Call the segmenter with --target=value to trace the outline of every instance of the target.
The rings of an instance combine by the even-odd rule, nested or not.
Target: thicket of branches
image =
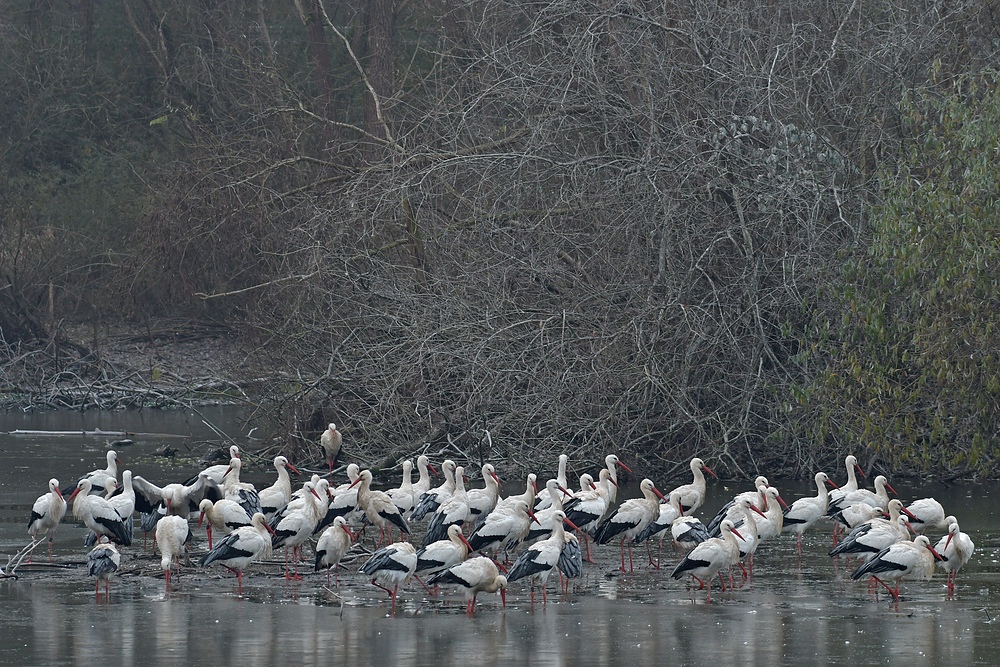
[[[812,382],[822,355],[800,354],[817,340],[817,323],[836,320],[841,303],[829,296],[847,260],[869,248],[866,212],[880,192],[875,175],[897,161],[908,131],[898,106],[908,90],[930,90],[991,60],[996,27],[991,3],[756,3],[524,0],[249,3],[124,1],[124,13],[84,2],[71,11],[33,0],[5,18],[5,81],[48,117],[41,121],[22,111],[5,143],[4,180],[10,185],[0,267],[10,291],[39,304],[54,282],[58,311],[82,318],[149,317],[165,312],[222,318],[240,329],[260,364],[284,378],[259,398],[283,433],[298,429],[317,411],[349,429],[353,441],[373,459],[434,438],[478,444],[488,429],[494,456],[520,462],[552,461],[560,451],[585,460],[613,450],[669,471],[696,452],[736,472],[764,469],[796,473],[832,466],[849,450],[867,447],[801,421],[816,416],[793,408],[795,391]],[[47,132],[77,141],[63,157],[31,150]],[[58,186],[68,175],[95,204],[88,216]],[[32,210],[29,200],[47,192],[48,210]],[[47,64],[28,64],[37,53],[49,54]]]

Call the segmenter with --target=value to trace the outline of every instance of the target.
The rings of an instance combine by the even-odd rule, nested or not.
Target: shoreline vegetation
[[[736,3],[412,2],[180,3],[126,0],[125,5],[14,0],[0,5],[0,109],[7,131],[0,136],[0,400],[17,409],[141,408],[232,401],[244,407],[268,444],[308,452],[328,423],[337,423],[370,462],[394,461],[428,443],[524,469],[569,456],[594,462],[613,451],[651,471],[680,474],[696,455],[735,479],[761,472],[807,478],[855,453],[872,471],[939,479],[1000,476],[1000,227],[995,147],[1000,143],[1000,15],[983,3],[960,3],[943,12],[913,12],[907,3]]]

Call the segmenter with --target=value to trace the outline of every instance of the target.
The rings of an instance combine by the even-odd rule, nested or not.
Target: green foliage
[[[1000,216],[996,205],[1000,198],[996,148],[1000,143],[1000,93],[997,73],[960,79],[949,94],[939,98],[930,93],[910,95],[902,105],[911,135],[897,170],[880,174],[882,200],[871,209],[872,242],[867,253],[847,262],[842,283],[833,290],[841,307],[840,321],[824,322],[824,331],[840,331],[827,337],[814,330],[810,354],[826,356],[829,362],[810,389],[800,395],[799,403],[808,408],[811,433],[818,444],[834,440],[857,450],[862,446],[892,469],[926,473],[992,472],[996,462],[995,434],[1000,426],[1000,349],[1000,295],[997,272],[1000,267]]]

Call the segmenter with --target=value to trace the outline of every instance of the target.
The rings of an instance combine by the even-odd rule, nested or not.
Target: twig
[[[15,554],[9,557],[6,566],[0,569],[0,578],[17,578],[16,570],[33,550],[40,544],[45,541],[45,537],[35,539]]]

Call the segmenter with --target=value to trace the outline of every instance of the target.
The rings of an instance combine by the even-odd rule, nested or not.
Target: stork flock
[[[357,571],[390,596],[394,609],[399,590],[414,578],[433,596],[439,586],[453,586],[465,594],[467,612],[473,615],[478,593],[499,593],[505,606],[507,587],[519,580],[528,580],[533,604],[537,585],[545,604],[549,575],[557,576],[564,591],[592,560],[592,546],[618,542],[621,573],[634,572],[633,545],[645,544],[649,566],[660,570],[663,541],[669,539],[679,560],[669,574],[674,580],[688,577],[711,598],[712,581],[717,577],[723,590],[752,581],[754,556],[761,546],[784,532],[795,534],[800,557],[803,533],[824,518],[835,525],[831,557],[858,558],[852,579],[869,578],[870,591],[883,585],[898,602],[900,580],[930,580],[937,563],[946,573],[949,595],[954,593],[956,575],[972,556],[974,545],[953,515],[946,515],[939,502],[929,497],[904,505],[884,476],[876,477],[873,491],[861,488],[856,473],[862,472],[854,455],[845,458],[847,481],[839,487],[822,471],[815,474],[816,493],[788,505],[763,475],[756,478],[753,489],[737,494],[706,525],[694,515],[706,500],[706,474],[715,475],[699,457],[690,460],[691,481],[663,493],[650,478],[640,481],[641,496],[617,503],[620,470],[633,471],[614,454],[608,454],[598,474],[582,473],[577,490],[569,490],[566,455],[559,456],[558,471],[539,494],[536,473],[527,473],[523,492],[501,497],[501,481],[491,463],[481,465],[482,488],[468,488],[465,467],[444,459],[438,472],[425,455],[402,463],[402,484],[385,492],[372,488],[373,474],[353,463],[346,466],[347,481],[332,484],[334,454],[327,450],[330,474],[313,476],[294,491],[288,471],[301,474],[284,456],[274,457],[275,482],[261,490],[240,479],[242,464],[239,448],[232,446],[229,464],[209,467],[188,480],[159,486],[125,469],[118,480],[119,457],[109,450],[106,468],[94,470],[66,489],[54,478],[32,507],[28,531],[36,543],[48,536],[50,562],[53,536],[70,503],[74,516],[89,529],[88,573],[95,578],[97,599],[122,561],[119,549],[132,545],[136,512],[142,532],[153,532],[168,590],[182,557],[194,552],[192,523],[204,528],[208,551],[197,560],[201,568],[218,563],[237,576],[237,593],[242,593],[242,573],[253,563],[271,558],[273,550],[284,548],[285,579],[299,579],[304,547],[311,546],[313,571],[325,571],[328,587],[349,553],[368,557]],[[374,549],[367,549],[359,542],[366,525],[379,529]],[[416,522],[427,522],[420,541],[411,538]],[[927,532],[947,531],[933,546]],[[431,474],[444,480],[432,487]],[[339,432],[325,439],[340,443]]]

